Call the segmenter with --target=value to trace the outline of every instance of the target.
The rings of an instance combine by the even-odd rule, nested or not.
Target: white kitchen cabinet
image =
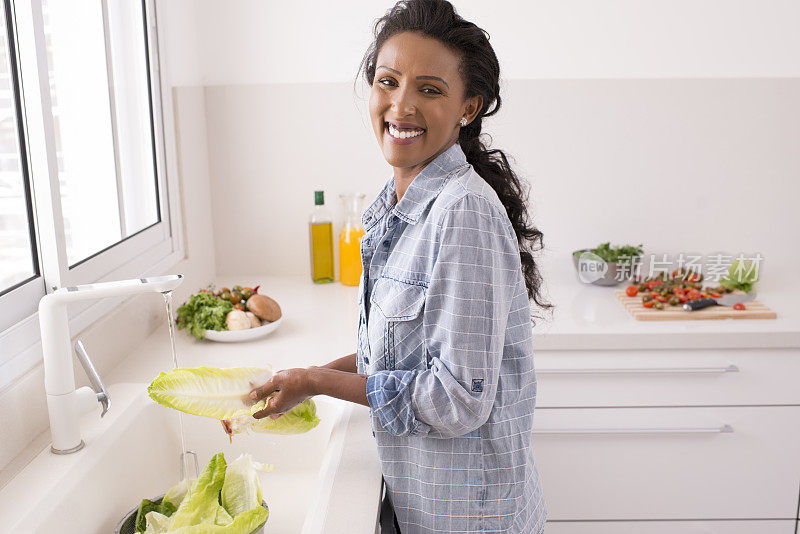
[[[795,520],[756,520],[754,521],[656,521],[652,522],[626,521],[591,522],[548,522],[545,529],[545,534],[694,534],[795,534]]]
[[[548,508],[548,518],[556,520],[667,519],[794,519],[796,515],[800,472],[800,407],[749,407],[745,408],[642,408],[538,409],[535,416],[533,446]]]
[[[800,350],[788,348],[765,348],[758,349],[633,350],[627,351],[539,351],[535,353],[535,362],[539,384],[536,407],[660,406],[780,405],[800,405],[800,389],[797,385],[800,374]]]

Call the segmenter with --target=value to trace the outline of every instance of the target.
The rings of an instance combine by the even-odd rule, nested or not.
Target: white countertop
[[[736,348],[761,348],[800,347],[800,311],[793,298],[796,291],[763,291],[757,286],[757,299],[777,313],[777,319],[746,319],[655,321],[636,321],[614,296],[614,290],[625,288],[626,284],[608,287],[585,284],[579,280],[570,258],[566,257],[543,264],[543,273],[546,301],[556,305],[553,314],[544,313],[544,319],[537,319],[534,329],[534,346],[536,350],[669,349]]]

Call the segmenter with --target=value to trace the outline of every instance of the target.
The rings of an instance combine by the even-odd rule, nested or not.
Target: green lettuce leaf
[[[242,454],[229,465],[221,493],[221,504],[231,516],[236,516],[262,504],[262,489],[261,482],[258,472],[271,472],[276,466],[255,462],[250,454]]]
[[[146,534],[162,534],[168,532],[170,523],[170,519],[165,515],[158,512],[153,511],[146,514],[146,520],[147,526],[144,532]]]
[[[172,515],[177,509],[188,492],[189,486],[189,480],[185,477],[181,482],[169,489],[162,499],[159,512],[168,517]]]
[[[320,420],[316,414],[316,406],[313,399],[308,399],[276,419],[268,417],[257,419],[250,415],[241,416],[224,422],[224,426],[230,435],[242,433],[247,431],[259,433],[282,434],[298,434],[307,432],[316,427]]]
[[[219,504],[219,495],[224,481],[226,466],[225,455],[221,452],[213,456],[200,475],[192,485],[187,495],[183,500],[177,510],[170,519],[170,532],[178,527],[198,525],[202,523],[208,523],[212,524],[216,521]]]
[[[148,387],[149,396],[161,405],[191,414],[222,420],[253,414],[265,406],[266,399],[256,403],[249,398],[249,394],[253,387],[265,383],[272,375],[272,368],[224,368],[201,367],[197,368],[179,368],[166,372],[161,372]]]
[[[158,512],[160,509],[160,501],[152,501],[148,499],[143,499],[140,504],[135,521],[135,532],[145,532],[146,528],[147,528],[146,515],[151,512]]]
[[[263,506],[259,506],[240,515],[234,518],[232,523],[224,526],[209,524],[203,524],[173,528],[167,531],[167,534],[250,534],[263,526],[266,521],[268,516],[268,512]]]
[[[220,505],[217,509],[215,520],[214,524],[218,526],[227,526],[233,522],[233,517],[228,513],[224,507]]]
[[[748,260],[736,259],[729,267],[728,273],[725,277],[721,279],[719,283],[724,287],[735,290],[740,290],[746,292],[750,292],[759,278],[759,273],[758,264],[752,260]]]

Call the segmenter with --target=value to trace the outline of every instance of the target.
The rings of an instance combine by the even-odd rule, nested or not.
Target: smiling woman
[[[537,387],[533,358],[531,299],[539,303],[540,276],[530,248],[542,239],[542,233],[528,224],[525,195],[503,152],[487,149],[479,139],[482,120],[499,110],[499,62],[483,30],[460,17],[446,0],[410,0],[399,2],[375,24],[375,38],[361,64],[370,92],[370,118],[377,141],[393,173],[362,218],[366,233],[361,242],[363,272],[359,287],[358,351],[319,368],[282,370],[250,395],[255,400],[273,396],[255,418],[287,412],[309,396],[323,394],[368,405],[386,490],[381,517],[381,532],[407,534],[493,532],[536,534],[542,532],[546,516],[543,493],[530,444]]]

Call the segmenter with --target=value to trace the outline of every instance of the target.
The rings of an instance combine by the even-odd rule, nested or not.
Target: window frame
[[[20,136],[26,142],[21,152],[25,156],[32,201],[35,241],[39,274],[0,297],[0,391],[41,362],[41,348],[37,309],[39,300],[44,294],[63,286],[162,274],[184,258],[175,145],[172,95],[161,74],[167,70],[163,53],[165,39],[158,30],[159,5],[153,0],[142,0],[150,95],[151,119],[160,221],[69,267],[59,189],[59,181],[41,0],[2,0],[9,11],[9,39],[17,56],[11,58],[18,70],[22,116],[17,119],[26,126]],[[69,331],[74,335],[117,307],[125,299],[117,298],[76,304],[69,309]],[[102,0],[103,18],[106,31],[106,54],[109,54],[107,0]],[[2,331],[10,318],[14,318],[13,325]],[[15,310],[16,316],[11,316],[7,310]],[[112,115],[116,132],[116,117]]]

